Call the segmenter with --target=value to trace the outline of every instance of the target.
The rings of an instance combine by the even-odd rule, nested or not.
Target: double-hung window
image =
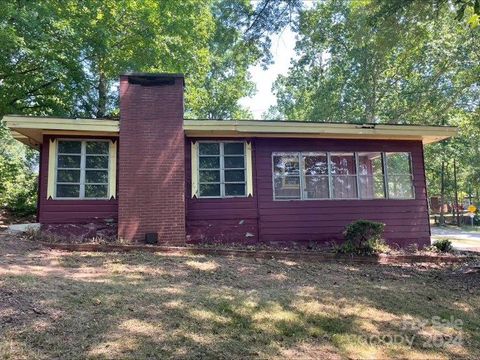
[[[55,198],[92,199],[104,199],[108,198],[109,192],[109,156],[110,151],[109,147],[110,143],[108,140],[58,140],[56,156],[55,193]]]
[[[289,152],[289,153],[272,153],[273,169],[273,194],[275,200],[284,200],[339,199],[414,199],[413,179],[410,153],[406,152],[387,153],[377,152]]]
[[[244,142],[198,142],[198,169],[199,197],[246,197],[246,159],[245,155],[246,151]]]

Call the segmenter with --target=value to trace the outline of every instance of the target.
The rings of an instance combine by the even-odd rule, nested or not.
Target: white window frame
[[[376,201],[389,200],[416,200],[416,194],[414,180],[412,157],[411,152],[405,151],[334,151],[330,152],[326,151],[305,151],[303,152],[272,152],[271,156],[272,172],[272,192],[274,201],[329,201],[360,200],[365,201],[372,200]],[[361,193],[359,179],[359,166],[358,153],[380,153],[382,157],[384,196],[383,198],[372,198],[374,197],[364,198],[360,197]],[[353,154],[355,159],[356,197],[354,198],[333,198],[333,176],[331,172],[331,154],[347,152]],[[300,198],[277,198],[275,192],[275,175],[274,156],[285,156],[298,157],[299,165],[300,187]],[[327,154],[329,198],[311,198],[305,197],[304,191],[305,177],[305,167],[303,161],[303,155],[308,156],[322,155]],[[412,191],[412,198],[407,198],[389,197],[388,180],[387,153],[406,153],[409,157],[410,175]],[[400,174],[405,176],[408,174]]]
[[[110,176],[110,152],[103,154],[88,154],[88,156],[106,156],[108,160],[107,163],[107,169],[104,168],[100,169],[86,169],[86,142],[104,142],[110,145],[110,140],[104,139],[86,139],[64,138],[60,138],[56,140],[55,163],[54,188],[54,194],[53,199],[58,200],[109,200]],[[71,168],[71,170],[80,170],[80,183],[70,183],[62,182],[58,183],[57,178],[58,174],[58,170],[70,170],[68,168],[58,168],[58,161],[59,155],[71,155],[78,156],[78,153],[75,154],[59,153],[59,143],[63,141],[76,142],[81,142],[80,164],[80,168]],[[88,185],[103,185],[107,187],[107,193],[105,197],[85,197],[85,178],[86,170],[92,170],[107,171],[107,183],[88,183]],[[79,192],[79,197],[57,197],[57,185],[70,185],[77,185],[80,187]]]
[[[198,149],[197,158],[198,164],[197,168],[198,190],[198,198],[203,199],[244,198],[248,197],[247,180],[247,166],[246,141],[240,141],[231,140],[227,141],[220,141],[210,140],[208,141],[198,141]],[[201,196],[201,185],[206,183],[200,182],[200,170],[205,171],[220,171],[220,179],[219,183],[220,187],[220,196]],[[243,144],[243,150],[244,164],[243,168],[225,168],[224,161],[225,154],[224,153],[224,143],[239,143]],[[244,170],[244,182],[229,182],[225,183],[225,170]],[[200,156],[209,157],[219,157],[219,169],[204,169],[200,167]],[[200,145],[203,143],[214,143],[219,144],[219,155],[200,155]],[[244,195],[225,195],[225,184],[244,184]],[[225,156],[241,156],[241,154],[229,154]]]

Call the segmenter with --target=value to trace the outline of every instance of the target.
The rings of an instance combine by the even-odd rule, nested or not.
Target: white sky
[[[251,78],[255,82],[257,90],[256,95],[250,98],[243,98],[239,102],[253,113],[255,119],[261,119],[263,113],[267,111],[270,106],[276,104],[276,98],[272,92],[272,86],[274,82],[279,74],[287,74],[290,65],[290,61],[294,56],[295,34],[290,28],[286,28],[283,32],[272,37],[272,45],[271,49],[274,63],[264,70],[259,66],[252,67],[250,70]]]

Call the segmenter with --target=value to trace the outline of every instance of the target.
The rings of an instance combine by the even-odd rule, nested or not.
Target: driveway
[[[480,232],[471,231],[467,231],[460,229],[444,228],[440,228],[432,226],[431,230],[432,234],[431,238],[432,242],[437,240],[444,239],[450,239],[454,247],[459,250],[477,251],[480,252]]]

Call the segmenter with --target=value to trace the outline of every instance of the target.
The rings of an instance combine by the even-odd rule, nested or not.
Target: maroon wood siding
[[[190,140],[187,140],[186,152],[187,214],[187,233],[190,237],[190,241],[223,241],[246,242],[245,231],[251,231],[256,235],[248,240],[272,243],[288,243],[293,241],[302,243],[338,241],[342,239],[342,232],[348,223],[360,219],[380,221],[386,224],[385,238],[392,244],[406,245],[412,243],[424,245],[429,243],[430,232],[427,207],[422,142],[416,141],[332,140],[328,139],[284,139],[260,138],[253,141],[254,157],[254,198],[220,199],[190,199]],[[371,200],[273,200],[272,169],[272,152],[298,152],[300,151],[363,151],[380,152],[398,151],[411,152],[415,191],[415,200],[387,200],[383,199]]]
[[[45,136],[41,150],[40,168],[39,189],[39,196],[38,221],[45,224],[68,223],[83,223],[99,221],[106,219],[117,219],[118,209],[118,203],[116,199],[108,200],[59,200],[47,199],[48,169],[49,149],[49,141],[52,136]],[[69,136],[61,136],[61,138],[66,138]],[[94,137],[98,139],[103,137]]]

